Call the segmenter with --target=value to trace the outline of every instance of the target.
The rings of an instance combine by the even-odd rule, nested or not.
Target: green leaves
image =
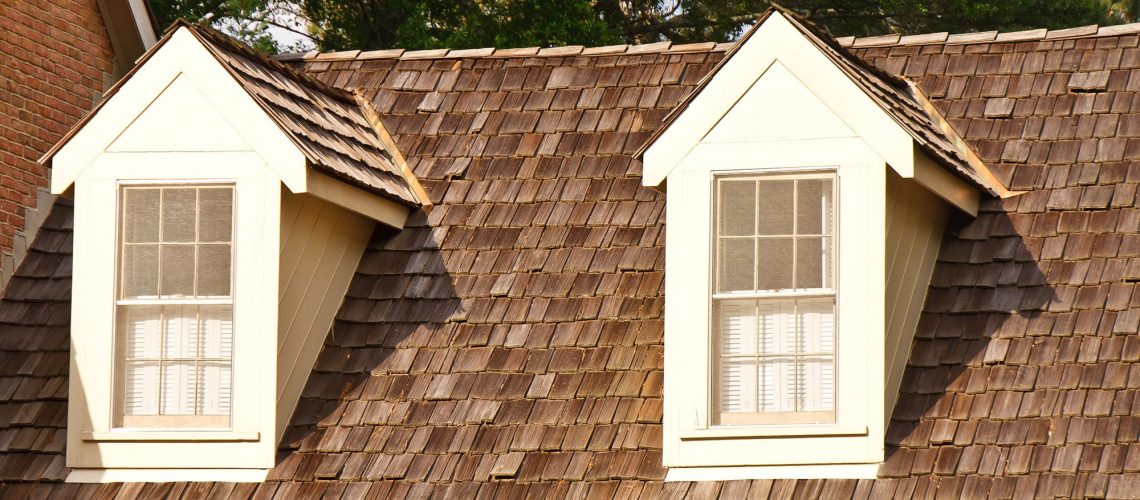
[[[487,1],[465,0],[448,1],[432,0],[309,0],[303,3],[304,13],[319,26],[318,46],[327,51],[350,48],[369,49],[398,47],[410,49],[542,46],[618,43],[622,40],[621,31],[599,16],[589,0],[497,0]]]
[[[215,27],[246,43],[255,49],[263,52],[274,53],[283,50],[300,50],[312,36],[308,31],[309,21],[303,18],[297,1],[291,0],[150,0],[151,8],[160,26],[168,26],[178,18],[182,18],[190,22]],[[278,39],[283,33],[298,41],[292,44],[283,43]],[[278,33],[275,37],[271,28]]]
[[[592,46],[622,43],[729,41],[739,36],[769,4],[764,0],[162,0],[150,0],[160,23],[168,24],[178,17],[213,25],[263,51],[296,50],[302,46],[282,46],[267,30],[308,41],[323,50],[402,48],[411,49],[585,45]],[[1140,0],[783,0],[782,5],[796,11],[837,36],[900,33],[1002,31],[1130,22],[1140,7]]]

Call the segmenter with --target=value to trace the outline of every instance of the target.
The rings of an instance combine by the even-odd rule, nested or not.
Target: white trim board
[[[264,482],[268,474],[269,469],[72,469],[64,481],[67,483],[87,483],[152,482],[156,483],[167,482],[212,482],[257,483]]]
[[[665,478],[665,482],[692,481],[719,481],[769,479],[876,479],[879,463],[870,464],[837,464],[782,466],[705,467],[681,468],[669,468]]]

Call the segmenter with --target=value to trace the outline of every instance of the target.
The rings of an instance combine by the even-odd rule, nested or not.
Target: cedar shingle
[[[1123,473],[1140,472],[1138,406],[1140,305],[1131,283],[1140,277],[1140,211],[1132,208],[1140,172],[1140,121],[1132,108],[1137,50],[1110,51],[1115,42],[1135,43],[1135,36],[1107,35],[1075,41],[872,47],[855,50],[881,68],[914,78],[972,147],[1022,195],[983,203],[981,218],[945,237],[889,432],[890,447],[878,481],[754,481],[750,483],[661,484],[663,195],[640,186],[640,164],[628,156],[723,55],[706,47],[675,54],[555,56],[551,51],[497,52],[495,57],[451,52],[447,59],[298,60],[295,64],[328,83],[362,87],[436,203],[394,237],[374,237],[281,447],[273,480],[401,480],[364,487],[327,486],[330,494],[474,496],[492,494],[723,494],[852,496],[1125,495],[1137,486]],[[71,207],[63,200],[0,306],[0,351],[13,376],[0,378],[0,399],[12,401],[5,420],[25,427],[0,427],[3,456],[30,465],[23,473],[63,478],[67,333]],[[282,494],[316,493],[298,484],[282,486]],[[423,482],[468,482],[446,491]],[[348,379],[360,389],[341,394]],[[273,496],[276,483],[259,490]]]

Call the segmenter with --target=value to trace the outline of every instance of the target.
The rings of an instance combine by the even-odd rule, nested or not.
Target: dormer
[[[948,218],[976,216],[981,199],[1010,194],[911,83],[884,74],[852,56],[830,38],[790,12],[771,8],[673,114],[643,150],[643,184],[666,191],[664,460],[670,480],[714,480],[765,478],[873,478],[884,455],[885,435]]]
[[[301,75],[210,30],[181,24],[172,28],[105,100],[42,160],[53,167],[52,192],[74,197],[76,210],[67,455],[70,482],[202,480],[259,481],[275,463],[275,451],[376,223],[399,230],[410,212],[425,203],[426,197],[371,109],[352,94]]]

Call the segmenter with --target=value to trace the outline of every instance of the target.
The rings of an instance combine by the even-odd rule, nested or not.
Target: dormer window
[[[758,175],[728,175],[716,177],[715,292],[712,297],[717,341],[716,359],[716,425],[832,423],[835,419],[835,260],[834,173],[815,173]]]
[[[101,482],[190,480],[261,481],[276,462],[276,451],[377,222],[397,230],[426,197],[373,112],[352,95],[293,72],[210,29],[179,25],[172,29],[88,117],[44,158],[52,163],[52,192],[75,198],[74,259],[66,462],[71,482]]]
[[[793,16],[774,8],[753,28],[647,144],[643,153],[643,184],[666,191],[663,455],[668,480],[716,480],[776,478],[871,478],[884,458],[886,432],[946,222],[952,209],[974,216],[983,193],[1003,194],[1003,187],[914,88],[864,65]]]
[[[221,184],[189,185],[126,185],[120,186],[118,297],[116,301],[117,403],[118,428],[230,428],[233,381],[234,305],[232,289],[233,217],[234,186]]]

